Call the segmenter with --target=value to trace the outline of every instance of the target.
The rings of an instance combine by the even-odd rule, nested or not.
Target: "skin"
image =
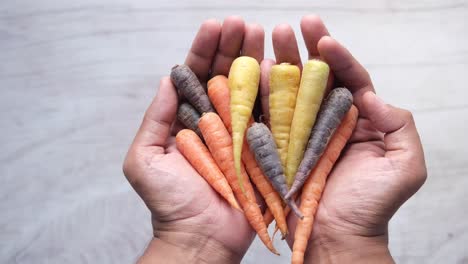
[[[426,178],[426,169],[422,147],[411,113],[386,104],[374,94],[374,88],[367,72],[341,44],[327,36],[328,32],[323,23],[317,16],[305,16],[301,22],[301,28],[310,58],[321,57],[330,65],[332,72],[330,79],[336,78],[341,84],[351,90],[360,113],[357,127],[347,148],[330,176],[317,212],[314,229],[304,263],[393,263],[388,247],[388,222],[399,207],[420,188]],[[142,124],[124,162],[124,174],[149,208],[152,215],[154,237],[139,263],[239,263],[253,239],[253,233],[244,217],[228,206],[208,185],[176,150],[171,128],[176,116],[177,94],[168,78],[163,78],[157,96],[147,111]],[[202,81],[206,82],[210,68],[215,67],[214,72],[220,72],[228,68],[212,62],[219,58],[229,65],[238,52],[220,55],[230,49],[218,47],[222,29],[226,27],[234,27],[243,30],[242,52],[250,51],[260,62],[263,56],[263,49],[256,49],[263,40],[263,29],[257,25],[247,26],[238,18],[226,18],[223,27],[215,21],[204,22],[196,38],[185,63],[191,66]],[[299,64],[300,58],[294,34],[289,26],[283,25],[273,30],[273,42],[276,58]],[[264,113],[268,113],[268,73],[274,61],[265,59],[261,64],[262,76],[260,93]],[[290,234],[288,242],[291,246],[297,217],[290,214],[289,220]],[[221,228],[225,226],[234,226],[237,228]]]
[[[230,207],[189,164],[176,148],[174,137],[177,131],[175,123],[178,102],[177,93],[168,76],[164,77],[160,83],[157,96],[147,110],[140,128],[129,150],[123,166],[124,172],[128,180],[150,210],[154,237],[147,250],[139,262],[145,263],[239,263],[254,238],[254,232],[241,212]],[[263,48],[264,32],[261,26],[253,24],[246,25],[240,17],[227,17],[222,24],[213,20],[204,21],[187,56],[185,62],[204,83],[208,80],[210,70],[215,74],[226,74],[233,60],[242,53],[255,58],[260,62],[263,58],[263,49],[258,49],[259,44]],[[227,41],[233,38],[238,41]],[[236,228],[224,228],[231,226]]]

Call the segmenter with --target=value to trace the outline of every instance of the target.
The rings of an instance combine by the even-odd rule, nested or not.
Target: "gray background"
[[[219,18],[234,14],[241,15],[248,21],[265,25],[267,37],[266,56],[272,58],[271,31],[277,23],[288,22],[299,32],[299,20],[304,14],[315,13],[322,16],[333,35],[345,44],[369,70],[380,95],[388,102],[413,111],[425,148],[429,177],[423,188],[397,212],[390,225],[390,250],[399,263],[468,263],[468,196],[465,191],[468,186],[468,143],[466,136],[468,125],[467,87],[464,80],[467,76],[468,50],[468,3],[462,0],[389,1],[379,0],[330,0],[324,1],[294,0],[278,2],[268,1],[206,1],[94,0],[1,0],[0,5],[0,125],[0,263],[131,263],[141,254],[151,235],[148,211],[127,183],[121,172],[121,163],[145,109],[156,92],[159,79],[169,72],[171,65],[182,62],[199,25],[206,18]],[[280,240],[274,242],[282,253],[281,257],[273,256],[256,240],[243,263],[287,263],[291,252]],[[299,34],[301,49],[305,49]]]

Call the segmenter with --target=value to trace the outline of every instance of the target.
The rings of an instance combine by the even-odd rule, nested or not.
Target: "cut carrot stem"
[[[326,184],[326,180],[339,156],[352,134],[357,122],[358,114],[357,108],[353,105],[348,112],[340,125],[332,137],[324,153],[311,173],[302,190],[301,200],[301,204],[300,208],[304,215],[303,221],[298,221],[295,232],[292,256],[292,264],[300,264],[304,262],[305,251],[312,232],[315,214],[317,210],[321,196]]]

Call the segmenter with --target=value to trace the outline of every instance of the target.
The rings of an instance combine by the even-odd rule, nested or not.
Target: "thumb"
[[[409,170],[422,184],[426,176],[426,169],[423,150],[420,138],[418,133],[416,127],[412,113],[407,110],[398,108],[387,104],[373,92],[369,91],[364,93],[362,99],[362,103],[361,115],[369,120],[376,129],[385,134],[384,141],[386,152],[385,157],[390,159],[396,161],[400,169]]]

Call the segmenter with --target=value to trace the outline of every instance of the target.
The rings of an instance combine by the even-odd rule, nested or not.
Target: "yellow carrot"
[[[230,108],[232,127],[233,152],[235,169],[239,182],[242,191],[245,192],[244,189],[241,174],[241,155],[245,132],[252,113],[258,91],[260,76],[260,67],[257,61],[253,58],[245,56],[241,56],[234,60],[230,69],[228,80],[230,91]]]
[[[293,118],[296,101],[297,92],[299,88],[300,78],[300,70],[297,66],[286,63],[282,63],[278,65],[275,65],[271,68],[269,81],[270,83],[269,108],[270,116],[270,126],[280,157],[283,168],[283,171],[286,167],[286,162],[288,150],[290,131],[291,125]]]
[[[288,185],[291,186],[294,180],[294,176],[303,157],[307,143],[324,95],[329,73],[329,67],[325,62],[318,60],[310,60],[304,65],[299,90],[297,96],[293,119],[291,126],[290,137],[287,156],[286,169],[285,173],[286,175]]]

